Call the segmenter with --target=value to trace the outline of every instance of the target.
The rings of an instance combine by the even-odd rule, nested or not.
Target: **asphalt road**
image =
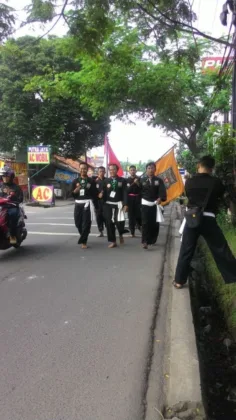
[[[22,247],[17,250],[13,249],[0,253],[0,420],[142,420],[144,411],[144,403],[151,336],[150,332],[155,308],[155,300],[160,282],[169,216],[167,208],[166,223],[161,228],[161,233],[156,247],[149,251],[141,250],[140,239],[127,239],[124,247],[111,250],[107,249],[107,239],[96,238],[97,228],[93,226],[89,242],[91,249],[81,250],[77,243],[77,235],[73,221],[73,205],[51,209],[27,208],[28,219],[27,226],[29,234]]]

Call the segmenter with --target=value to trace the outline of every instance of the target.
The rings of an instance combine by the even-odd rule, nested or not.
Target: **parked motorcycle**
[[[17,237],[17,243],[13,245],[10,242],[10,236],[7,221],[7,212],[8,208],[12,207],[16,207],[17,205],[9,200],[9,198],[1,198],[0,196],[0,250],[5,250],[11,248],[9,247],[19,248],[22,242],[26,239],[27,235],[27,230],[25,226],[25,221],[23,220],[27,218],[24,212],[23,207],[19,206],[19,216],[17,230],[16,239]]]

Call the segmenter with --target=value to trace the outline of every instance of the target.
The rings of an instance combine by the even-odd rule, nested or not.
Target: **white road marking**
[[[41,225],[56,226],[68,226],[75,227],[75,226],[74,222],[73,224],[67,223],[54,223],[38,222],[40,223],[36,222],[37,223],[33,222],[27,222],[27,225]],[[97,227],[97,225],[92,225],[92,227]]]
[[[65,233],[59,232],[61,233],[57,232],[46,232],[32,231],[28,231],[28,234],[34,235],[38,235],[55,236],[77,236],[78,238],[79,234],[77,233]],[[97,234],[94,234],[92,233],[88,236],[92,236],[97,237]]]
[[[42,221],[43,220],[73,220],[73,217],[40,217]]]
[[[68,224],[70,223],[66,224],[65,222],[65,224],[61,223],[63,224],[55,223],[41,223],[35,222],[37,223],[29,222],[31,223],[27,222],[27,225],[41,225],[56,226],[71,226],[75,227],[75,224]]]

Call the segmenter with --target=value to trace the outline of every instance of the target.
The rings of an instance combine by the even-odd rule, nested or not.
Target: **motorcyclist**
[[[0,188],[0,197],[7,198],[13,203],[15,204],[15,206],[9,207],[7,211],[8,215],[8,224],[10,235],[10,243],[13,245],[17,243],[17,237],[16,239],[17,230],[17,226],[20,213],[19,204],[23,202],[23,193],[20,187],[14,182],[15,174],[11,169],[5,166],[0,172],[0,176],[2,177],[3,182]]]

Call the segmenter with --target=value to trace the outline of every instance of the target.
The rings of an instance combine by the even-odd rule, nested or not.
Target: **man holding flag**
[[[160,206],[161,203],[166,201],[166,197],[167,198],[165,185],[162,179],[156,176],[155,175],[156,167],[155,162],[151,162],[146,165],[146,176],[141,179],[141,200],[142,208],[141,206],[142,218],[142,243],[144,249],[148,249],[148,245],[154,245],[157,240],[159,232],[159,225],[163,218]]]

